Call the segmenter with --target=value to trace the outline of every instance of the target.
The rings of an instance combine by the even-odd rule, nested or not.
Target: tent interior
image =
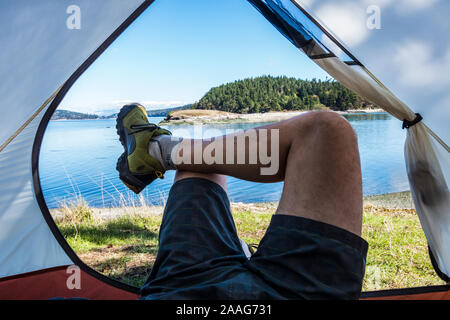
[[[91,299],[138,299],[139,288],[113,279],[100,273],[82,261],[68,243],[52,217],[42,187],[43,179],[40,160],[42,146],[50,119],[77,81],[120,35],[156,6],[153,0],[113,0],[94,2],[88,0],[60,1],[45,0],[38,3],[20,0],[2,4],[0,15],[4,32],[0,36],[1,41],[8,44],[0,54],[3,62],[0,68],[3,81],[0,86],[1,116],[0,148],[0,299],[47,299],[57,297],[83,297]],[[446,125],[450,120],[448,88],[450,84],[450,46],[444,41],[450,29],[450,22],[442,17],[441,12],[450,12],[450,3],[446,1],[416,1],[412,4],[406,1],[312,0],[241,0],[243,5],[261,16],[269,27],[280,33],[280,42],[286,43],[303,59],[310,59],[321,72],[325,72],[350,90],[376,104],[398,120],[398,126],[407,130],[404,151],[407,175],[415,208],[428,243],[431,263],[444,285],[363,292],[362,299],[450,299],[450,195],[447,184],[450,180],[449,133]],[[69,4],[82,8],[82,27],[75,32],[66,27]],[[75,290],[68,284],[78,271],[84,284]],[[382,13],[382,29],[375,24],[378,10]],[[199,1],[199,6],[208,6],[207,1]],[[265,35],[257,34],[255,40]],[[173,39],[175,44],[183,39]]]

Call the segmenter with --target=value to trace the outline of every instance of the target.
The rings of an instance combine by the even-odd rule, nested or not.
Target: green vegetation
[[[170,113],[175,111],[188,109],[192,107],[192,104],[183,105],[183,106],[167,108],[154,110],[147,110],[147,115],[150,117],[164,117],[168,115]]]
[[[57,109],[52,116],[51,120],[81,120],[104,119],[114,119],[117,117],[117,113],[105,116],[101,116],[94,114],[90,114],[78,112],[68,111],[70,110]],[[179,110],[183,110],[191,108],[192,104],[182,106],[162,109],[154,110],[147,110],[148,117],[162,117],[168,114],[173,111]]]
[[[281,77],[263,76],[262,77],[252,78],[237,81],[219,86],[211,89],[197,102],[192,105],[192,109],[209,109],[237,113],[257,113],[273,111],[292,110],[318,110],[329,109],[337,111],[344,111],[352,109],[377,108],[373,104],[355,94],[337,82],[329,80],[323,81],[314,79],[310,81],[291,78],[285,76]]]
[[[369,205],[364,208],[363,236],[369,244],[369,248],[364,283],[364,290],[375,290],[395,288],[401,288],[445,284],[437,276],[432,266],[428,255],[427,242],[414,209],[392,209],[381,207],[377,207]]]
[[[78,227],[84,225],[82,224],[89,223],[93,218],[93,210],[89,206],[85,199],[81,197],[77,197],[76,201],[72,201],[62,204],[60,210],[60,221],[65,224],[72,226],[75,231],[74,240],[77,241],[78,231]]]
[[[70,245],[87,264],[105,275],[132,285],[142,286],[155,260],[158,249],[158,234],[162,216],[163,207],[147,207],[149,206],[103,209],[115,213],[107,218],[94,212],[100,210],[87,208],[84,202],[69,205],[59,210],[57,215],[54,213],[58,226]],[[365,197],[363,232],[363,237],[369,244],[366,272],[363,287],[363,291],[444,284],[435,273],[428,257],[426,240],[414,209],[404,208],[410,201],[409,192],[393,195]],[[263,236],[272,216],[276,209],[277,203],[257,203],[253,204],[232,204],[232,210],[239,236],[249,244],[258,244]],[[69,218],[71,208],[75,218]],[[392,202],[399,195],[399,200]],[[377,200],[377,205],[372,204]]]
[[[79,112],[75,112],[66,110],[58,109],[60,110],[56,110],[51,119],[52,120],[75,120],[94,119],[98,119],[99,117],[98,115],[81,113]]]
[[[158,248],[158,233],[161,220],[161,215],[150,215],[143,217],[128,214],[108,220],[88,220],[76,228],[71,224],[63,222],[58,222],[59,227],[69,244],[77,253],[82,260],[87,264],[98,271],[114,279],[136,286],[141,286],[144,282],[155,260]]]

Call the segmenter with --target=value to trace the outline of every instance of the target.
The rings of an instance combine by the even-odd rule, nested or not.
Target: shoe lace
[[[156,130],[161,128],[155,124],[150,124],[150,123],[148,124],[140,124],[132,125],[131,124],[130,129],[133,129],[134,131],[129,133],[129,135],[132,135],[143,131],[150,130]]]

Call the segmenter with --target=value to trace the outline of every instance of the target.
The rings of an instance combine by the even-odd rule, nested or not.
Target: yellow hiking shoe
[[[149,123],[147,113],[144,107],[136,102],[122,107],[117,117],[116,127],[119,138],[124,148],[124,152],[119,158],[116,167],[120,178],[125,185],[138,195],[145,187],[157,178],[163,178],[164,168],[158,160],[148,154],[148,149],[149,143],[152,138],[162,135],[171,135],[170,131],[161,128],[155,124]]]

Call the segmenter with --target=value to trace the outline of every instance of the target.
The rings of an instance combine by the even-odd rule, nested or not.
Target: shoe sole
[[[138,194],[147,186],[141,182],[132,176],[133,175],[129,170],[127,155],[126,135],[125,130],[123,124],[123,120],[125,116],[129,113],[129,111],[135,107],[134,105],[127,105],[122,107],[117,116],[116,123],[116,131],[119,136],[119,139],[124,149],[124,151],[118,160],[116,165],[116,169],[119,173],[119,177],[124,184],[135,193]]]
[[[127,154],[125,151],[119,158],[116,165],[116,169],[119,173],[119,177],[124,184],[135,193],[138,194],[148,185],[144,184],[132,176],[134,175],[129,172],[128,165]]]
[[[126,139],[125,134],[125,130],[123,126],[123,120],[124,118],[130,111],[132,109],[136,106],[132,105],[126,105],[121,108],[117,116],[116,123],[116,131],[119,136],[119,139],[123,147],[125,152],[127,152]]]

